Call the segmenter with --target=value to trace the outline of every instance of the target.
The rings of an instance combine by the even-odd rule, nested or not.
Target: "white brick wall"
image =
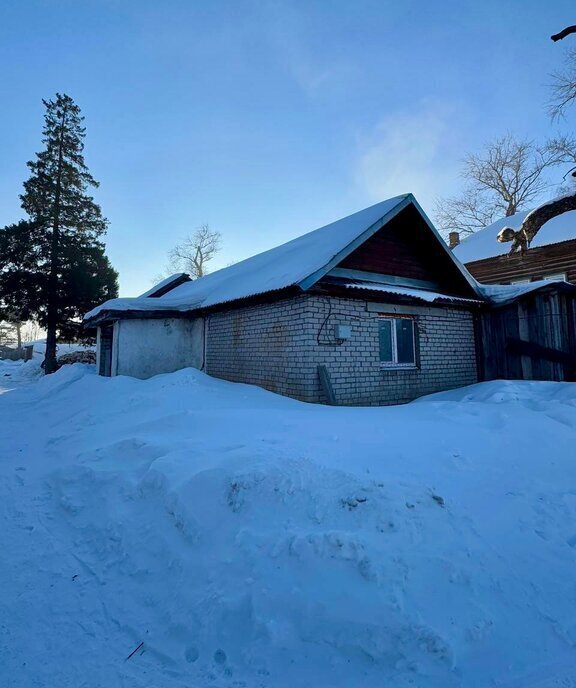
[[[290,299],[212,314],[207,317],[207,372],[220,378],[256,384],[276,392],[310,402],[323,402],[324,398],[317,373],[318,364],[327,365],[338,403],[354,405],[376,405],[402,403],[428,393],[470,384],[477,381],[473,318],[470,312],[453,308],[415,308],[421,364],[417,370],[388,370],[381,367],[379,359],[378,313],[368,311],[366,302],[361,300],[304,295]],[[352,338],[341,343],[333,342],[334,324],[352,325]]]

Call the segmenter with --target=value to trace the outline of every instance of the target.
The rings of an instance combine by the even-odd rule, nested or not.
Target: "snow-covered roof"
[[[189,275],[185,273],[176,273],[167,277],[139,296],[138,298],[153,298],[157,295],[162,295],[162,293],[170,289],[171,286],[180,282],[189,281],[190,279]]]
[[[479,304],[484,302],[479,299],[469,299],[440,293],[422,289],[411,288],[395,286],[371,282],[350,282],[343,284],[346,288],[355,289],[360,289],[380,292],[391,295],[395,295],[406,296],[431,303],[447,301],[448,302],[459,302],[469,304]]]
[[[198,308],[202,305],[201,301],[192,302],[191,300],[171,300],[164,297],[156,298],[142,297],[128,297],[112,299],[103,303],[85,315],[84,319],[87,320],[95,316],[100,312],[109,310],[121,312],[134,311],[154,312],[159,311],[163,311],[184,312]]]
[[[118,312],[133,310],[188,310],[208,307],[244,298],[295,286],[307,289],[352,250],[385,225],[407,206],[413,205],[424,219],[456,267],[475,291],[475,282],[440,238],[412,194],[405,194],[384,201],[290,241],[282,245],[210,274],[200,279],[187,282],[176,287],[163,296],[154,299],[153,306],[144,305],[148,299],[113,299],[102,304],[86,314],[85,320],[91,320],[105,311]]]
[[[514,284],[484,284],[478,283],[478,288],[481,293],[488,301],[494,305],[503,305],[511,302],[528,293],[555,285],[561,285],[567,289],[572,289],[576,292],[576,286],[568,283],[562,280],[539,280],[530,283]]]
[[[510,217],[502,218],[485,228],[478,231],[465,239],[453,250],[456,256],[463,264],[509,253],[510,244],[497,242],[496,236],[504,227],[519,228],[526,217],[533,210],[520,212]],[[530,244],[531,248],[544,246],[569,240],[576,239],[576,211],[569,211],[553,218],[543,225]]]

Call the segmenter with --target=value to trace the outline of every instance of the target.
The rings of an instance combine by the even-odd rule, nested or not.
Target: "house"
[[[477,280],[483,283],[507,283],[511,284],[526,283],[541,280],[564,280],[576,284],[576,211],[571,211],[555,217],[544,224],[532,242],[530,247],[524,254],[518,253],[508,255],[510,244],[498,243],[496,239],[499,232],[506,226],[515,228],[519,227],[529,212],[525,211],[507,218],[503,218],[489,226],[473,234],[460,242],[457,231],[450,234],[450,244],[456,257],[463,263]]]
[[[411,193],[392,198],[193,282],[185,274],[174,275],[139,297],[114,299],[99,306],[85,316],[85,324],[97,328],[98,368],[100,375],[127,375],[142,378],[192,365],[222,379],[259,385],[267,389],[308,402],[365,405],[397,404],[429,393],[477,382],[475,320],[486,302],[475,281],[445,244]]]

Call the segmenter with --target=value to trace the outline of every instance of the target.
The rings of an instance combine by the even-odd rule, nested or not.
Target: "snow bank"
[[[14,361],[4,360],[0,360],[0,394],[4,393],[24,384],[37,380],[43,373],[41,366],[41,358],[37,358],[27,362],[20,360]]]
[[[146,380],[96,377],[89,366],[75,365],[0,396],[0,500],[4,515],[0,567],[0,686],[206,687],[316,688],[361,686],[428,687],[542,686],[551,676],[574,681],[576,525],[576,391],[571,383],[493,382],[437,395],[398,408],[333,408],[304,404],[248,386],[218,381],[190,369]]]

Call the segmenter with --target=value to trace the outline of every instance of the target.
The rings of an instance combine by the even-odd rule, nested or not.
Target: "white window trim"
[[[544,275],[543,275],[542,279],[545,280],[561,280],[566,281],[566,272],[559,272],[557,273],[551,273]]]
[[[416,322],[414,318],[407,317],[385,316],[380,316],[379,321],[385,320],[391,322],[392,353],[393,361],[390,362],[380,361],[380,367],[385,369],[410,370],[414,370],[418,368],[417,363],[416,340]],[[412,340],[414,361],[409,363],[399,363],[397,360],[398,356],[396,327],[395,322],[397,320],[410,320],[412,323]]]

